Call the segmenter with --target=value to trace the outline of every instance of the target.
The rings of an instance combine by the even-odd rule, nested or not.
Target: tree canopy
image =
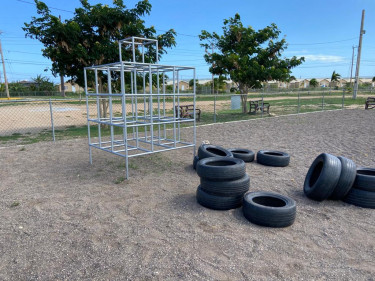
[[[210,48],[213,46],[218,51],[204,56],[206,62],[213,65],[209,69],[211,73],[228,77],[237,84],[240,91],[243,104],[243,112],[247,111],[246,104],[248,91],[252,88],[262,88],[262,82],[272,80],[287,81],[291,73],[291,69],[299,65],[304,61],[303,57],[299,58],[295,57],[282,59],[281,54],[288,47],[285,39],[277,41],[281,32],[274,23],[262,29],[256,31],[250,26],[246,27],[242,24],[239,13],[232,18],[224,19],[223,35],[220,35],[215,32],[211,33],[203,29],[199,37],[201,41],[205,41],[200,46]]]
[[[37,11],[39,17],[32,17],[31,23],[26,23],[23,29],[26,33],[26,37],[37,39],[44,45],[43,56],[52,60],[52,72],[55,76],[59,73],[70,77],[72,81],[82,86],[84,85],[83,68],[87,66],[103,64],[115,62],[119,60],[117,40],[132,36],[136,36],[157,39],[159,48],[159,56],[166,54],[166,49],[175,46],[175,31],[171,29],[160,35],[156,35],[156,31],[154,27],[146,27],[144,21],[140,18],[151,12],[151,4],[146,0],[142,0],[137,3],[134,8],[128,9],[124,4],[122,0],[113,0],[113,8],[102,4],[90,5],[88,0],[80,0],[82,7],[75,9],[74,16],[70,19],[61,22],[57,16],[52,15],[47,5],[41,1],[35,0]],[[154,62],[156,53],[155,46],[150,46],[145,55],[145,62]],[[122,51],[123,60],[130,60],[131,52]]]
[[[318,81],[314,78],[312,78],[309,83],[310,85],[311,86],[315,88],[316,87],[319,85]]]

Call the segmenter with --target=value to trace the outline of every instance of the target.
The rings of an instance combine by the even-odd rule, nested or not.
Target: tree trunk
[[[108,114],[108,105],[109,107],[108,99],[104,96],[100,96],[100,106],[99,104],[100,114],[101,118],[107,118]],[[99,76],[98,78],[99,89],[99,93],[102,93],[103,91],[103,87],[102,80]],[[102,127],[104,128],[107,126],[104,124],[102,124]]]
[[[248,87],[242,84],[239,85],[239,86],[241,98],[242,106],[242,113],[247,113],[247,99],[248,91]]]

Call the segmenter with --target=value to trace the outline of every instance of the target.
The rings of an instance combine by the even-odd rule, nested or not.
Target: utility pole
[[[60,72],[60,76],[61,92],[62,96],[65,97],[65,93],[64,78],[64,74],[63,76]],[[59,19],[61,23],[61,15],[59,15]]]
[[[362,10],[362,14],[361,25],[359,41],[357,59],[356,68],[355,79],[353,95],[353,99],[356,99],[358,89],[359,79],[359,73],[360,63],[362,44],[362,38],[364,33],[365,35],[365,30],[363,29],[364,23],[365,10]]]
[[[351,85],[352,81],[352,73],[353,69],[354,57],[354,50],[356,47],[357,46],[352,46],[352,58],[351,65],[350,80],[349,84],[351,87],[352,83]]]
[[[1,43],[1,38],[0,41],[0,51],[3,67],[4,78],[6,91],[7,97],[9,100],[10,98],[8,84],[7,78],[6,75],[5,65],[3,53]],[[0,30],[0,36],[2,32]]]

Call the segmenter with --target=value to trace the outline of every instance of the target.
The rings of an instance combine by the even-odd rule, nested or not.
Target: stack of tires
[[[367,168],[357,168],[355,163],[350,159],[343,157],[337,157],[333,155],[325,153],[321,153],[314,161],[310,167],[306,176],[304,184],[304,193],[311,199],[318,201],[322,201],[327,199],[336,200],[342,200],[347,203],[366,208],[375,208],[375,169]]]
[[[198,154],[194,159],[193,165],[195,166],[197,173],[200,178],[200,184],[197,189],[197,199],[198,203],[207,208],[218,210],[227,210],[240,207],[242,204],[244,194],[249,190],[250,182],[250,177],[246,173],[246,167],[244,162],[242,159],[234,158],[232,152],[219,146],[204,144],[198,148]]]
[[[357,169],[356,173],[356,177],[353,186],[343,200],[344,202],[361,207],[366,208],[370,208],[375,209],[375,169],[371,168],[361,168],[363,167]]]
[[[227,210],[240,207],[242,204],[244,194],[249,190],[250,182],[250,178],[246,173],[246,168],[243,160],[232,157],[226,157],[221,156],[217,157],[210,157],[199,160],[196,167],[197,173],[200,178],[200,184],[197,189],[197,199],[198,203],[205,207],[216,210]]]

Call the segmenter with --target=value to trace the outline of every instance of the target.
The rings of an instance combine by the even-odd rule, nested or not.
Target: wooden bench
[[[194,113],[194,105],[181,105],[179,106],[175,106],[175,109],[176,117],[181,118],[188,118],[193,119]],[[200,121],[201,110],[197,108],[195,108],[196,118],[197,121]]]
[[[375,97],[368,97],[365,102],[365,107],[366,111],[367,109],[371,109],[375,108]]]
[[[267,114],[269,114],[270,106],[270,104],[266,102],[263,102],[262,104],[262,100],[256,100],[252,101],[249,101],[249,114],[256,114],[258,110],[264,113],[266,110]]]

